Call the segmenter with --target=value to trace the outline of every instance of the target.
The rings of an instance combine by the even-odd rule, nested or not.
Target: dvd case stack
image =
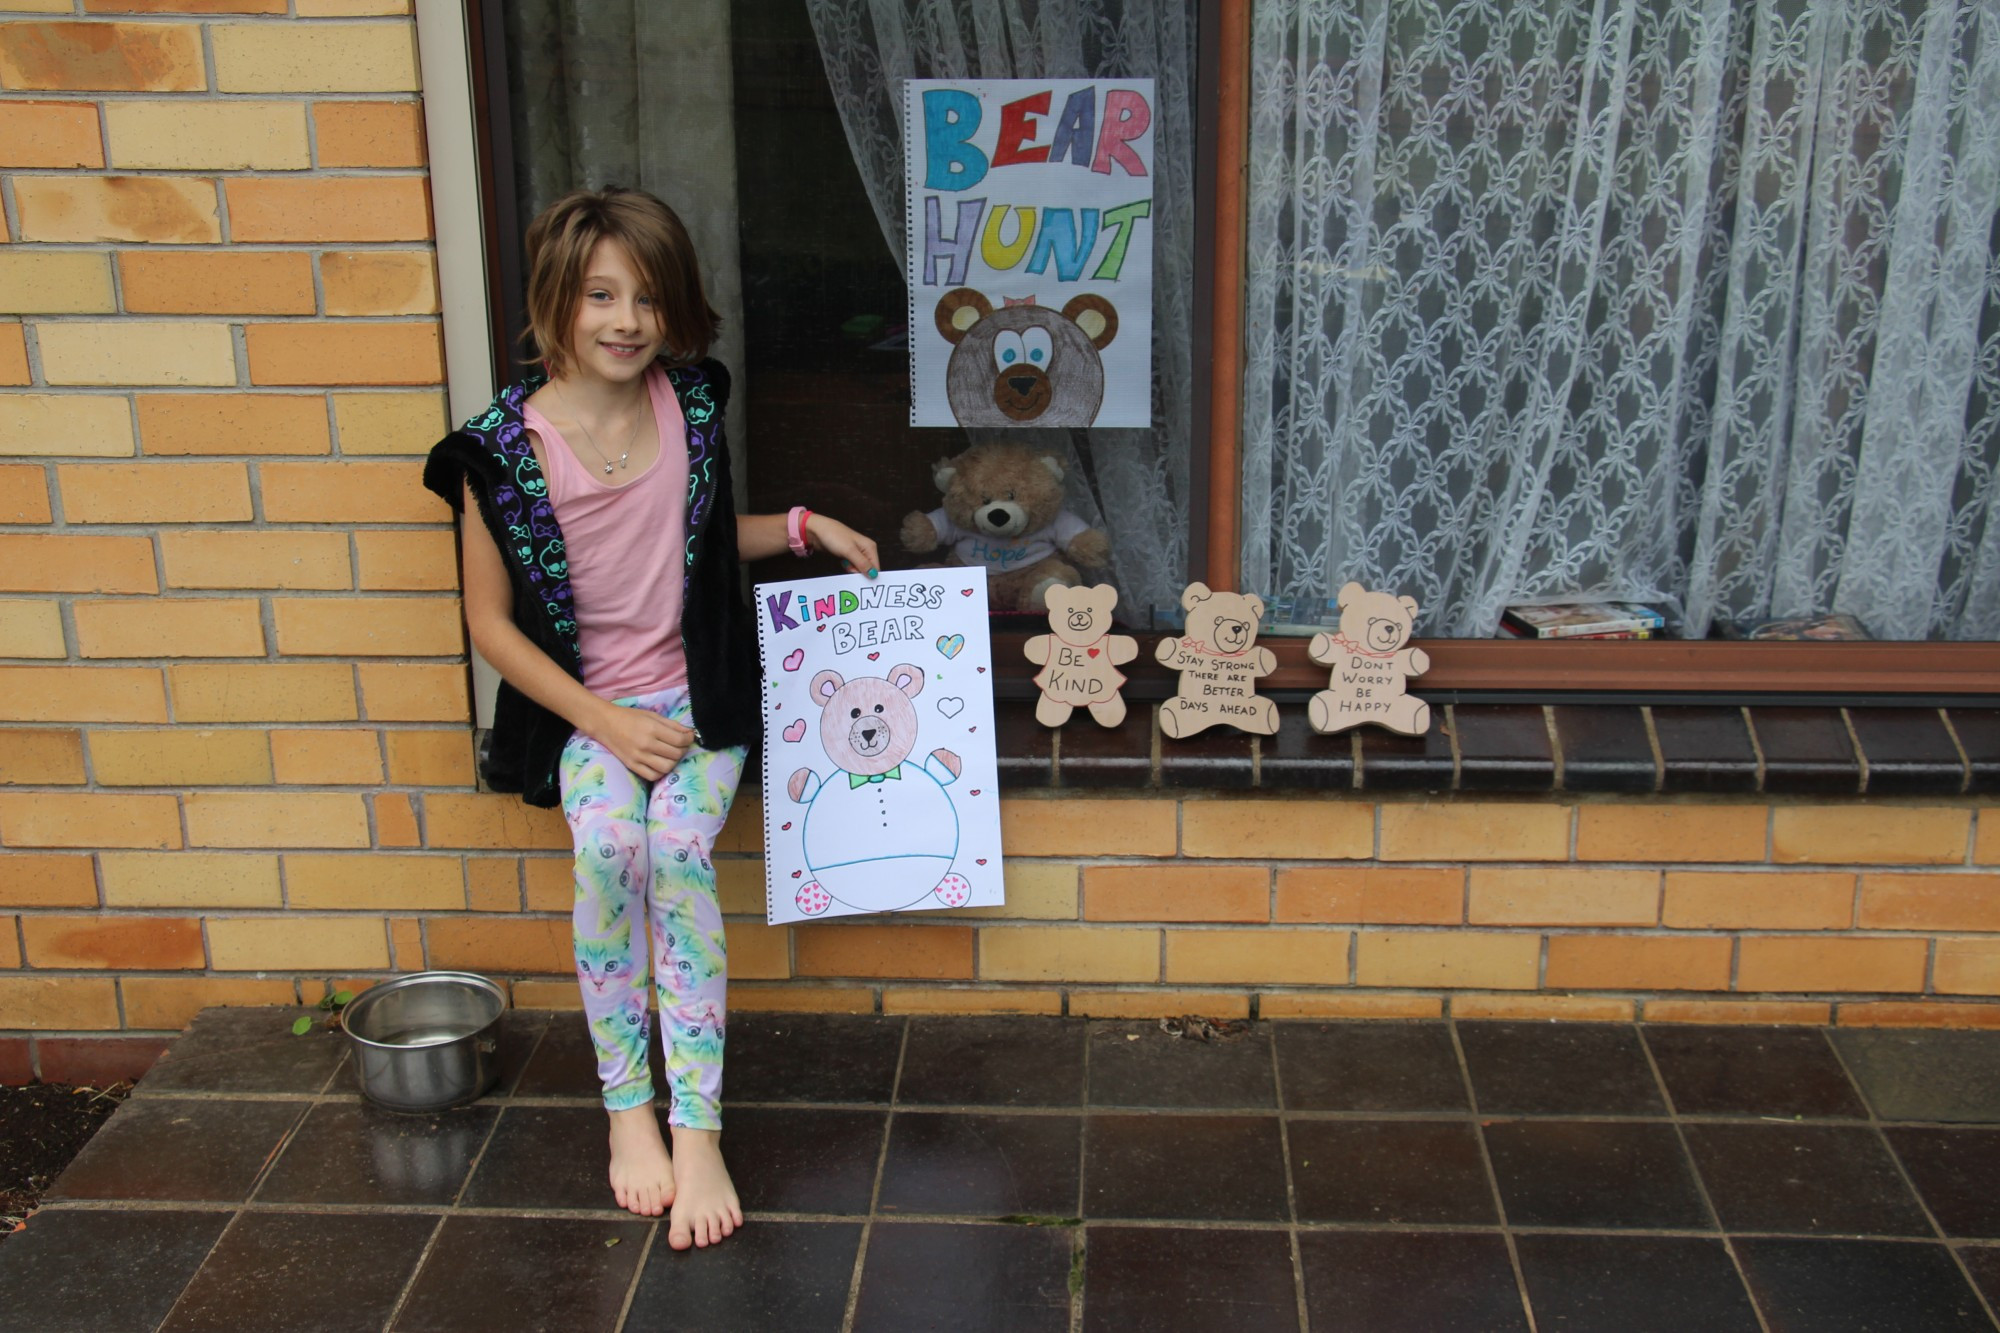
[[[1646,605],[1627,602],[1577,602],[1541,605],[1516,605],[1505,608],[1500,624],[1500,637],[1543,639],[1649,639],[1665,629],[1665,615]]]

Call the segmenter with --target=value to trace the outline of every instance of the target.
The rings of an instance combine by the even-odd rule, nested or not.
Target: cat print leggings
[[[575,849],[573,936],[578,976],[608,1110],[641,1106],[655,1096],[648,1064],[649,1032],[647,924],[652,932],[651,977],[657,989],[673,1126],[717,1131],[723,1060],[727,977],[723,922],[717,895],[712,853],[740,779],[746,750],[690,749],[667,777],[652,785],[630,773],[606,747],[579,732],[571,736],[560,759],[560,790]],[[687,690],[677,687],[615,701],[692,726]]]

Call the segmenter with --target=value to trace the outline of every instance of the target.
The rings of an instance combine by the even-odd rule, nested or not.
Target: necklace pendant
[[[612,472],[612,466],[608,460],[604,463],[602,471],[603,471],[604,475],[610,476]]]

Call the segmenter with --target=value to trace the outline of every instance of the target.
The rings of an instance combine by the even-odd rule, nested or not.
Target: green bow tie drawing
[[[878,784],[888,780],[900,780],[900,765],[881,774],[871,775],[849,774],[851,790],[870,783]]]

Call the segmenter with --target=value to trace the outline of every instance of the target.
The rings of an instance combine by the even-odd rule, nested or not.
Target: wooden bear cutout
[[[1088,587],[1048,586],[1045,597],[1052,633],[1034,636],[1024,646],[1025,657],[1043,668],[1034,679],[1041,692],[1035,716],[1043,726],[1060,727],[1078,707],[1087,708],[1094,720],[1106,727],[1116,727],[1126,718],[1126,704],[1119,692],[1127,677],[1115,668],[1136,658],[1139,646],[1133,637],[1109,633],[1118,592],[1109,584]]]
[[[1255,595],[1211,591],[1205,584],[1196,581],[1185,590],[1180,601],[1187,614],[1184,634],[1159,641],[1155,656],[1161,664],[1180,673],[1176,696],[1162,704],[1158,715],[1163,734],[1172,738],[1187,737],[1218,723],[1259,735],[1274,735],[1279,725],[1275,702],[1255,693],[1255,680],[1274,671],[1276,659],[1270,650],[1255,644],[1265,604]]]
[[[1414,598],[1367,590],[1352,581],[1342,587],[1336,600],[1341,613],[1338,632],[1316,634],[1307,648],[1311,661],[1331,668],[1329,687],[1315,694],[1309,702],[1309,721],[1316,732],[1329,734],[1372,723],[1402,734],[1419,735],[1429,730],[1430,705],[1405,692],[1407,680],[1428,670],[1429,658],[1422,649],[1408,646],[1419,607]]]

